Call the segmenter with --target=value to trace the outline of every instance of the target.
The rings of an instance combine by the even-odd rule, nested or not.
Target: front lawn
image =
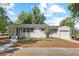
[[[55,38],[50,38],[46,39],[32,39],[24,41],[20,41],[12,47],[20,47],[24,48],[31,47],[41,47],[42,48],[47,47],[51,47],[64,48],[79,48],[79,44],[74,43],[66,40]]]
[[[79,41],[79,31],[77,32],[76,32],[75,36],[76,34],[76,39],[78,39]]]

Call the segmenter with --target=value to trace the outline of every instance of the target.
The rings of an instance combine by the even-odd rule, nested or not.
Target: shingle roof
[[[50,29],[57,29],[61,26],[49,26]]]
[[[43,24],[13,24],[8,27],[17,27],[28,28],[44,28],[48,26],[49,25]]]
[[[49,26],[45,24],[13,24],[8,26],[9,28],[16,27],[29,28],[44,28],[49,27],[51,29],[57,29],[61,26]]]

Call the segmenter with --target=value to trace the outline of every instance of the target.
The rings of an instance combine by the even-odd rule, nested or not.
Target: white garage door
[[[70,37],[70,32],[67,30],[64,30],[60,31],[60,37],[64,39],[69,39]]]

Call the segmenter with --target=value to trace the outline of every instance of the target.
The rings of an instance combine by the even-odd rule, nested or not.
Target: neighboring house
[[[70,27],[66,26],[49,26],[45,24],[22,24],[18,25],[15,24],[11,25],[10,24],[9,28],[11,31],[11,36],[15,36],[24,37],[29,37],[30,35],[30,38],[46,38],[46,35],[45,30],[48,26],[51,30],[50,37],[54,37],[66,39],[71,39],[70,31]]]

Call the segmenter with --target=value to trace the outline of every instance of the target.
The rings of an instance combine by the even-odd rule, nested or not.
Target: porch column
[[[21,30],[20,29],[22,28],[18,27],[17,28],[17,36],[20,36]]]
[[[11,38],[13,35],[13,31],[11,27],[10,29],[11,33],[10,34]]]
[[[20,30],[19,32],[19,27],[17,29],[18,33],[17,33],[19,37]]]

